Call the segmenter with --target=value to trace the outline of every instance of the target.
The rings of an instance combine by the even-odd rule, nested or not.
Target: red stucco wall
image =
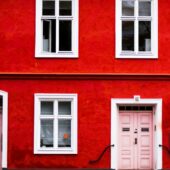
[[[0,31],[0,72],[4,71],[7,72],[11,71],[14,72],[78,72],[94,72],[129,73],[170,73],[170,50],[169,46],[170,42],[170,25],[168,24],[170,19],[170,4],[165,0],[159,1],[159,59],[149,60],[140,60],[115,59],[115,0],[107,0],[107,2],[102,0],[79,0],[79,59],[35,59],[34,51],[35,41],[35,0],[30,0],[26,2],[22,0],[6,0],[4,1],[0,1],[0,24],[1,22]]]
[[[166,81],[133,81],[119,80],[115,81],[103,80],[94,80],[88,81],[89,80],[56,81],[58,80],[44,81],[19,80],[15,81],[0,81],[0,89],[9,92],[9,126],[8,133],[9,131],[8,155],[8,168],[31,167],[51,167],[55,168],[59,167],[61,168],[65,167],[88,168],[110,168],[110,153],[108,150],[101,161],[91,166],[88,162],[97,158],[106,145],[110,144],[111,122],[111,98],[133,98],[134,95],[141,95],[141,98],[163,98],[163,142],[166,146],[168,142],[167,134],[170,130],[170,116],[169,112],[170,108],[170,82]],[[78,93],[78,155],[33,155],[34,113],[34,93]],[[164,168],[170,168],[170,156],[165,150],[163,153],[163,162]]]
[[[167,135],[170,130],[170,82],[168,81],[119,81],[90,80],[88,81],[50,81],[14,80],[4,81],[0,80],[0,89],[9,92],[9,125],[8,162],[9,168],[24,167],[56,167],[101,168],[110,168],[110,151],[107,152],[99,163],[92,165],[88,164],[89,160],[96,159],[106,145],[110,144],[111,104],[111,98],[131,98],[138,93],[143,98],[163,98],[163,143],[168,145],[168,137]],[[35,0],[30,0],[26,1],[20,0],[0,0],[0,72],[20,72],[71,73],[82,73],[86,72],[91,73],[170,73],[170,50],[169,46],[170,42],[170,24],[168,24],[170,19],[170,4],[165,0],[159,0],[159,59],[150,60],[134,59],[115,59],[115,0],[109,0],[105,1],[101,0],[80,0],[79,11],[79,59],[36,59],[34,54],[35,48]],[[34,93],[78,93],[78,155],[33,155],[33,134],[34,98]],[[170,168],[170,156],[165,150],[163,153],[163,162],[164,168]]]

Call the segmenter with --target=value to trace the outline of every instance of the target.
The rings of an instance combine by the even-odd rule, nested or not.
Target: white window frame
[[[55,15],[50,16],[46,15],[42,15],[42,4],[43,0],[36,0],[36,29],[35,48],[35,57],[38,58],[78,58],[78,16],[79,7],[78,9],[79,4],[78,1],[80,0],[64,0],[67,1],[72,1],[72,16],[59,16],[59,0],[55,0]],[[56,19],[56,51],[55,53],[51,52],[43,52],[43,30],[42,19]],[[59,20],[72,20],[72,38],[71,43],[72,51],[59,51]]]
[[[34,95],[34,154],[77,154],[77,118],[78,120],[77,111],[77,94],[40,94],[38,93]],[[57,138],[58,138],[56,133],[54,133],[54,142],[54,148],[48,148],[40,147],[40,107],[41,101],[52,101],[56,102],[61,101],[71,101],[71,113],[72,111],[70,118],[71,116],[71,148],[61,148],[55,146],[57,145],[56,142]],[[56,128],[57,124],[55,125],[54,123],[54,129]],[[54,106],[54,113],[56,108]]]
[[[135,42],[139,42],[138,33],[138,26],[137,21],[148,20],[149,17],[141,17],[143,16],[134,17],[122,17],[122,0],[116,0],[116,24],[115,28],[116,42],[116,58],[121,58],[148,59],[157,59],[158,57],[158,0],[151,0],[151,18],[150,16],[151,22],[151,52],[139,52],[138,48],[138,44],[140,44]],[[137,22],[134,22],[134,52],[128,52],[122,51],[122,18],[129,20],[127,21],[132,20]],[[137,16],[138,12],[138,0],[133,0],[135,1],[135,5],[137,8],[134,10],[135,16]],[[140,0],[141,1],[149,1],[147,0]]]
[[[8,93],[4,91],[1,91],[0,89],[0,96],[1,96],[3,101],[2,104],[2,136],[3,134],[2,141],[2,154],[1,152],[2,159],[1,166],[2,164],[2,169],[7,169],[8,167]]]

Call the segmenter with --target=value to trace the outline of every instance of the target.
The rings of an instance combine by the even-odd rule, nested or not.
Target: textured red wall
[[[80,4],[79,13],[79,59],[35,59],[34,51],[35,41],[35,0],[30,0],[26,2],[22,0],[0,0],[0,24],[1,22],[0,31],[0,72],[4,71],[9,72],[9,71],[16,72],[89,72],[94,72],[129,73],[170,73],[170,50],[169,46],[170,42],[170,24],[168,24],[170,19],[170,4],[165,0],[159,1],[159,59],[141,60],[133,59],[129,60],[125,59],[115,59],[115,0],[107,0],[107,2],[103,0],[79,0]]]
[[[37,81],[39,80],[31,81],[26,80],[18,81],[0,81],[0,89],[9,92],[9,126],[8,162],[9,168],[30,167],[51,167],[55,168],[59,167],[61,168],[65,167],[74,168],[72,167],[81,168],[110,168],[110,153],[108,150],[101,161],[91,166],[88,162],[90,160],[96,159],[105,147],[110,144],[111,122],[111,98],[133,98],[134,95],[141,95],[141,98],[163,98],[163,143],[167,145],[168,141],[167,134],[170,130],[170,82],[166,81],[128,81],[124,80],[110,81],[95,80],[87,81],[89,80],[69,81]],[[78,93],[78,155],[33,155],[34,114],[34,93]],[[163,153],[163,160],[164,168],[170,168],[170,157],[165,150]]]

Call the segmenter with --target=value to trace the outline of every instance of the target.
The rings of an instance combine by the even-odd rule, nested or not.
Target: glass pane
[[[47,52],[51,51],[50,48],[50,22],[46,21],[43,21],[43,51],[47,51]]]
[[[55,1],[54,0],[52,1],[47,0],[49,1],[47,1],[43,0],[43,15],[55,15]]]
[[[139,21],[139,51],[151,51],[151,22],[149,21]]]
[[[59,111],[59,115],[71,115],[71,102],[60,102],[58,103]]]
[[[56,20],[52,20],[52,25],[51,28],[52,30],[51,33],[52,31],[51,36],[51,52],[56,52]]]
[[[134,51],[134,21],[122,21],[122,50],[125,51]]]
[[[56,20],[44,20],[43,23],[43,51],[48,52],[55,52],[56,50],[56,35],[55,37],[56,33]]]
[[[122,16],[134,16],[134,1],[122,1]]]
[[[71,120],[59,120],[58,123],[58,147],[71,147]]]
[[[42,102],[41,103],[41,115],[53,115],[53,102],[44,101]]]
[[[63,15],[70,16],[72,15],[72,2],[70,1],[60,1],[59,4],[59,15]]]
[[[148,1],[144,2],[140,2],[139,0],[139,16],[151,16],[151,2]]]
[[[59,51],[71,51],[71,45],[72,47],[71,42],[72,37],[71,32],[72,32],[71,29],[72,31],[71,27],[72,23],[71,21],[64,21],[60,20],[59,23]]]
[[[41,134],[40,141],[40,147],[53,147],[53,120],[41,120],[41,129],[40,136]]]

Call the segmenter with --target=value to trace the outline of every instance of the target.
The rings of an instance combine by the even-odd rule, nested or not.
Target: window
[[[158,20],[157,13],[157,0],[116,0],[116,58],[158,58],[158,29],[157,18]]]
[[[34,129],[34,153],[37,154],[76,154],[77,152],[77,95],[75,94],[35,94],[35,110]]]
[[[36,57],[67,58],[77,58],[78,56],[78,0],[36,0],[36,45],[35,49],[36,53]]]

